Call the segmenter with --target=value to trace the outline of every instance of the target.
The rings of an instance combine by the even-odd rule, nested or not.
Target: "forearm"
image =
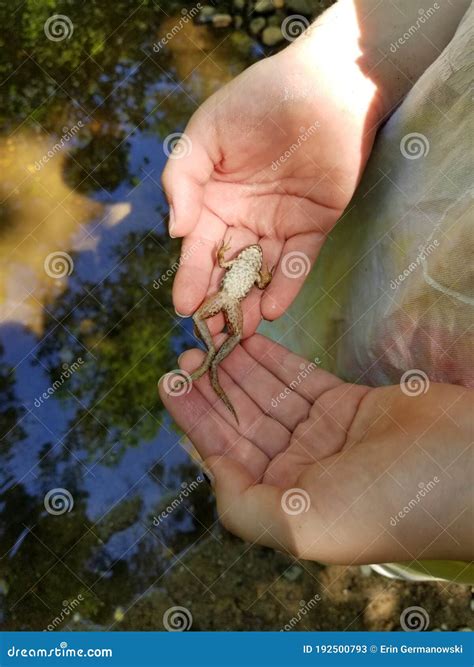
[[[372,101],[376,98],[379,103],[381,121],[400,102],[421,75],[438,56],[449,42],[469,5],[471,0],[421,0],[416,3],[410,0],[339,0],[336,4],[319,17],[310,29],[291,46],[315,66],[328,67],[333,70],[335,78],[359,87],[363,105],[367,94],[372,92]]]
[[[369,502],[374,509],[377,496],[386,498],[386,504],[382,503],[374,511],[379,514],[378,523],[387,529],[380,537],[380,543],[393,560],[410,560],[410,558],[468,560],[474,557],[473,462],[472,436],[473,432],[472,403],[473,391],[453,385],[431,383],[425,393],[411,395],[397,387],[380,388],[372,391],[362,405],[360,414],[353,424],[352,438],[367,440],[367,457],[377,462],[377,469],[372,471],[375,481]]]

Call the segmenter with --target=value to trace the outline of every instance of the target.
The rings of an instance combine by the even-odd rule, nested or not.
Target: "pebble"
[[[245,8],[246,0],[233,0],[233,6],[236,11],[241,11]]]
[[[237,15],[235,16],[234,17],[234,26],[236,29],[240,29],[241,28],[243,24],[243,20],[242,16]]]
[[[371,567],[368,565],[361,565],[360,567],[360,571],[362,576],[367,577],[371,576],[373,571]]]
[[[229,14],[215,14],[212,18],[212,25],[217,28],[225,28],[229,27],[232,23],[232,16]]]
[[[263,17],[259,17],[254,19],[250,22],[249,27],[250,32],[252,35],[256,35],[260,33],[264,28],[266,24],[266,22],[264,18]]]
[[[204,17],[208,17],[212,16],[216,13],[216,9],[213,7],[209,5],[203,5],[200,11],[200,16]]]
[[[198,18],[198,23],[202,24],[211,23],[213,17],[216,12],[216,10],[214,7],[205,5],[201,9]]]
[[[291,582],[296,581],[301,575],[303,571],[301,567],[296,564],[291,566],[283,573],[283,577],[287,580]]]
[[[273,4],[275,8],[276,9],[280,9],[284,8],[285,4],[285,0],[273,0]]]
[[[114,620],[117,622],[121,622],[125,618],[125,614],[123,609],[121,607],[117,607],[115,610],[114,615]]]
[[[280,28],[275,26],[269,26],[263,31],[262,36],[262,42],[267,46],[274,46],[278,44],[284,40],[284,37],[282,33]]]

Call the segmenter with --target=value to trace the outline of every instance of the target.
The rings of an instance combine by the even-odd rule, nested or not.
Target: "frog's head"
[[[248,255],[250,255],[263,259],[263,252],[262,247],[258,244],[254,244],[249,246],[244,250],[248,251]]]

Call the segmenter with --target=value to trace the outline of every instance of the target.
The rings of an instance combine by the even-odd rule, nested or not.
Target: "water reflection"
[[[42,630],[74,599],[81,602],[57,627],[75,629],[108,625],[145,592],[155,588],[181,555],[206,535],[216,516],[206,483],[199,483],[158,526],[152,521],[199,474],[156,396],[156,378],[176,365],[176,354],[191,342],[191,333],[175,316],[171,301],[171,281],[162,281],[157,290],[152,283],[178,258],[178,246],[165,235],[166,207],[159,176],[166,160],[161,143],[169,132],[179,131],[197,104],[255,58],[251,41],[241,35],[219,36],[188,23],[159,54],[152,47],[173,21],[167,3],[144,2],[132,12],[129,1],[100,6],[91,2],[86,21],[79,2],[67,10],[76,27],[74,38],[60,45],[44,38],[43,25],[50,11],[40,3],[27,1],[13,13],[0,9],[6,30],[14,32],[17,42],[5,44],[0,61],[4,106],[0,112],[8,133],[0,138],[1,181],[0,236],[0,419],[1,447],[0,620],[5,628]],[[46,492],[65,488],[75,502],[72,510],[53,515],[43,503]],[[55,252],[66,253],[72,264],[58,278],[45,268],[46,257]],[[80,130],[54,149],[63,135],[79,124]]]

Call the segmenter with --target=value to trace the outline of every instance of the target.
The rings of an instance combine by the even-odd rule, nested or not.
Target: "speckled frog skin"
[[[231,246],[222,244],[217,254],[218,265],[228,271],[222,280],[220,291],[206,299],[193,316],[196,335],[206,344],[208,351],[203,364],[190,375],[187,381],[194,381],[209,371],[211,384],[215,392],[219,396],[238,422],[238,417],[229,399],[219,384],[217,373],[217,368],[220,362],[228,356],[242,338],[243,326],[243,317],[240,303],[255,285],[260,289],[264,289],[272,279],[272,271],[267,269],[262,270],[263,260],[263,252],[261,246],[257,244],[251,245],[241,250],[235,259],[225,261],[224,254]],[[225,319],[228,337],[217,351],[205,320],[219,313],[223,312]]]

